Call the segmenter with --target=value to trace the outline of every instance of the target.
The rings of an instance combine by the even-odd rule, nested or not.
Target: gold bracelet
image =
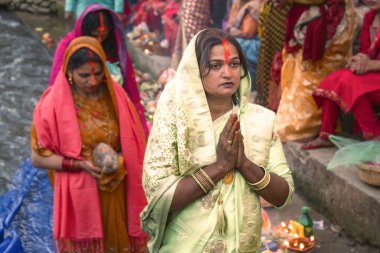
[[[262,167],[259,167],[264,171],[264,175],[261,180],[255,183],[249,183],[249,185],[254,186],[256,186],[262,183],[262,181],[264,181],[267,171]]]
[[[210,183],[213,188],[215,187],[215,183],[213,181],[208,175],[201,167],[199,170],[206,180]]]
[[[200,170],[199,170],[195,172],[194,175],[196,177],[206,190],[208,192],[213,189],[213,187],[210,183],[204,176],[201,172]]]
[[[266,178],[265,179],[260,186],[253,187],[254,190],[259,191],[265,188],[269,185],[271,178],[269,171],[266,175]]]
[[[251,183],[247,181],[247,182],[253,190],[258,191],[263,189],[269,185],[271,179],[270,174],[268,171],[261,167],[264,171],[264,175],[263,178],[259,181],[255,183]]]
[[[206,195],[208,193],[201,183],[200,182],[196,177],[194,174],[190,176],[192,176],[192,177],[203,191]]]

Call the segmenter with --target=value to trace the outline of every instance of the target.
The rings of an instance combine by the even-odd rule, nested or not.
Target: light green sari
[[[151,239],[148,243],[149,253],[163,252],[184,253],[216,252],[220,253],[245,252],[260,252],[261,214],[260,200],[257,193],[251,189],[239,172],[233,171],[233,183],[226,184],[222,179],[209,193],[178,212],[169,214],[172,199],[178,182],[185,176],[190,175],[198,169],[216,161],[216,147],[220,133],[224,127],[231,112],[213,121],[209,109],[201,81],[195,53],[195,37],[188,45],[173,81],[167,85],[160,98],[154,120],[154,124],[150,134],[144,162],[143,184],[149,203],[141,215],[143,227]],[[244,142],[246,155],[251,161],[284,178],[289,184],[289,191],[288,202],[294,190],[293,180],[285,159],[281,143],[276,134],[275,113],[257,105],[248,104],[248,97],[250,93],[250,80],[248,76],[242,79],[238,92],[240,101],[239,115]],[[223,210],[227,225],[225,233],[221,235],[216,228],[220,214],[218,201],[223,198]]]

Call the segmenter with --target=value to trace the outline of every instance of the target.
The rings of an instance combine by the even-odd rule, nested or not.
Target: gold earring
[[[70,85],[73,85],[73,77],[71,73],[69,73],[68,76],[68,80]]]

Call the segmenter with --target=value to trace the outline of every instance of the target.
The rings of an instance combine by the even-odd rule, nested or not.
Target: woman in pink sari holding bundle
[[[31,130],[32,162],[35,167],[46,169],[54,174],[53,236],[58,248],[59,252],[103,253],[107,252],[144,253],[147,237],[141,229],[139,215],[146,204],[146,200],[141,181],[143,160],[146,142],[146,137],[134,107],[122,88],[112,80],[105,64],[106,56],[99,42],[94,38],[82,36],[73,40],[68,47],[63,58],[64,63],[55,80],[54,84],[46,89],[35,108]]]
[[[373,106],[380,106],[380,21],[380,0],[375,0],[370,6],[372,10],[365,15],[360,39],[361,43],[360,48],[360,53],[350,58],[347,68],[336,71],[327,77],[313,93],[314,99],[319,107],[322,107],[322,124],[321,129],[317,138],[303,145],[302,149],[312,149],[324,147],[333,145],[328,138],[329,134],[334,134],[339,111],[340,109],[347,113],[348,111],[352,110],[357,125],[362,133],[364,139],[380,139],[380,121],[376,115]]]

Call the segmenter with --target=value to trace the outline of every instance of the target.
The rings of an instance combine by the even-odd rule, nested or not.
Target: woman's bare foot
[[[317,137],[317,138],[302,145],[301,148],[305,150],[315,149],[327,147],[331,147],[335,145],[331,142],[331,141],[320,138],[322,137]]]

